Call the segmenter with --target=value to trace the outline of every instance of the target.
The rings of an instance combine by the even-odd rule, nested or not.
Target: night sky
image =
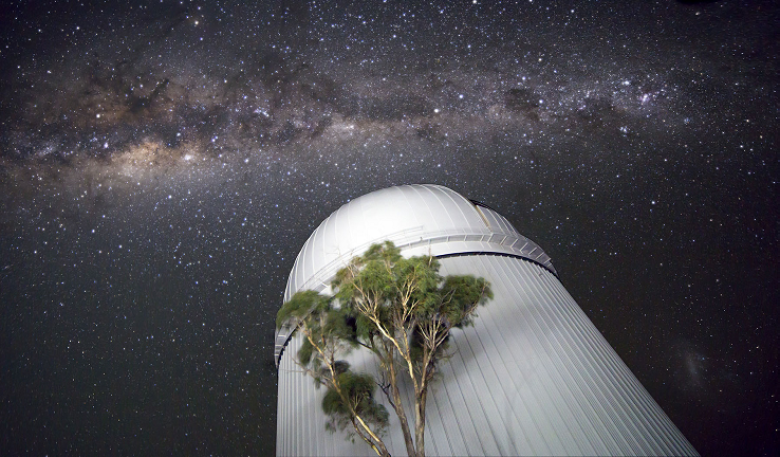
[[[777,1],[397,1],[142,1],[3,1],[0,22],[0,455],[249,455],[275,452],[276,387],[273,359],[274,320],[293,261],[306,238],[325,217],[351,199],[380,188],[407,183],[440,183],[496,209],[551,256],[563,284],[673,421],[703,456],[780,455],[780,278],[779,105],[780,8]]]

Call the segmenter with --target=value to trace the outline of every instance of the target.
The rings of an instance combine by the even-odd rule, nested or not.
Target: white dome
[[[536,244],[519,234],[504,217],[483,205],[470,201],[451,189],[436,185],[406,185],[379,190],[360,197],[344,205],[320,224],[301,249],[289,277],[284,300],[289,300],[297,291],[311,289],[320,291],[326,288],[336,271],[344,266],[352,257],[362,254],[371,244],[389,240],[394,242],[405,256],[426,255],[440,256],[473,253],[508,255],[523,257],[538,263],[555,273],[550,259]]]
[[[549,259],[537,245],[517,233],[507,220],[490,209],[441,186],[417,185],[383,189],[352,201],[325,220],[305,244],[290,275],[286,299],[299,289],[330,293],[328,284],[336,271],[354,255],[362,254],[371,243],[391,239],[406,256],[429,254],[440,257],[442,276],[470,274],[481,276],[492,284],[491,304],[481,309],[473,325],[450,334],[447,365],[438,370],[436,387],[429,390],[425,448],[435,455],[699,455],[645,390],[555,276]],[[278,368],[277,455],[329,455],[362,456],[372,452],[363,442],[351,443],[344,432],[325,433],[330,418],[320,408],[325,394],[299,366],[298,354],[306,337],[293,329],[291,320],[276,334],[275,361]],[[341,355],[357,371],[381,379],[380,361],[365,347]],[[394,418],[383,439],[390,452],[405,453],[403,434]],[[410,411],[415,388],[409,381],[398,383],[403,404]],[[378,400],[391,411],[391,405],[380,395]]]
[[[376,191],[360,197],[344,205],[320,224],[301,249],[289,277],[284,297],[285,303],[297,292],[303,290],[328,291],[330,282],[340,268],[344,267],[350,259],[365,252],[372,244],[390,240],[399,248],[404,256],[431,255],[436,257],[471,254],[512,256],[529,260],[539,264],[557,275],[550,258],[534,242],[519,234],[505,218],[483,204],[471,201],[454,191],[442,186],[425,184],[393,187]],[[294,329],[285,325],[276,332],[275,360],[278,364],[281,353]]]

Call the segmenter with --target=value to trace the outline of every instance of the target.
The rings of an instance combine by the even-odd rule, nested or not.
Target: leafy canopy
[[[323,403],[323,411],[330,416],[330,427],[342,429],[351,424],[353,432],[368,443],[379,455],[389,455],[380,436],[388,421],[387,409],[374,398],[375,388],[379,385],[400,419],[409,455],[423,456],[424,452],[425,405],[429,383],[433,378],[439,361],[445,359],[451,329],[473,324],[477,307],[485,304],[493,295],[486,279],[472,276],[440,276],[440,263],[431,256],[404,258],[392,242],[372,245],[362,256],[354,257],[347,266],[338,271],[331,284],[334,295],[327,296],[311,291],[297,292],[277,313],[277,328],[288,322],[306,336],[297,354],[298,363],[317,383],[328,387]],[[351,371],[348,363],[339,359],[359,346],[372,352],[378,358],[381,379]],[[415,437],[411,433],[398,386],[402,379],[410,381],[415,393]]]

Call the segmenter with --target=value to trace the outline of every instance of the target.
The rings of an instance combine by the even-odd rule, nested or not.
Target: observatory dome
[[[447,188],[434,185],[409,185],[380,190],[346,203],[321,224],[303,246],[291,273],[284,298],[287,302],[297,290],[313,290],[330,296],[332,278],[352,257],[363,254],[372,243],[392,240],[404,256],[431,255],[439,259],[441,276],[476,275],[491,283],[491,303],[480,310],[473,324],[450,334],[447,363],[438,368],[436,387],[429,389],[424,446],[430,455],[697,455],[695,450],[647,392],[559,281],[548,256],[534,243],[518,233],[504,217],[479,202],[471,201]],[[296,319],[283,322],[275,336],[275,362],[278,368],[277,455],[369,455],[372,449],[361,440],[350,441],[347,432],[326,433],[332,418],[321,409],[325,394],[300,366],[300,351],[307,339],[307,331],[296,332]],[[377,381],[386,379],[380,362],[367,347],[359,347],[347,354],[338,354],[357,371],[374,376]],[[390,453],[405,454],[405,443],[400,423],[392,418],[383,441]],[[414,384],[407,379],[396,385],[407,412],[413,410]],[[379,395],[378,400],[391,412],[391,404]]]
[[[284,296],[285,303],[298,291],[309,290],[328,292],[330,283],[339,269],[344,267],[354,257],[362,254],[373,244],[391,240],[405,256],[431,255],[435,257],[466,255],[501,255],[525,259],[538,264],[557,275],[550,258],[536,243],[518,233],[508,220],[480,202],[472,201],[444,186],[426,184],[421,185],[407,185],[382,189],[357,198],[346,204],[323,221],[304,244],[290,273]],[[276,332],[275,359],[278,364],[282,352],[294,329],[285,324]]]
[[[301,249],[289,277],[284,299],[289,300],[297,291],[309,289],[321,291],[326,288],[335,273],[352,258],[363,253],[371,244],[392,240],[405,256],[424,255],[442,256],[475,253],[489,253],[522,257],[540,264],[555,274],[550,258],[535,243],[519,234],[505,218],[483,204],[469,200],[451,189],[437,185],[406,185],[379,190],[360,197],[344,205],[320,224]]]

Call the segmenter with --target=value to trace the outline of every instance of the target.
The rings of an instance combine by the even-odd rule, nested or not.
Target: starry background
[[[494,207],[552,257],[564,285],[660,405],[703,455],[777,455],[780,451],[779,317],[778,70],[780,9],[774,1],[430,1],[146,1],[4,1],[0,27],[0,447],[2,455],[211,454],[272,454],[275,446],[276,383],[273,356],[274,321],[289,271],[304,240],[325,217],[351,199],[380,188],[405,183],[438,183]]]

